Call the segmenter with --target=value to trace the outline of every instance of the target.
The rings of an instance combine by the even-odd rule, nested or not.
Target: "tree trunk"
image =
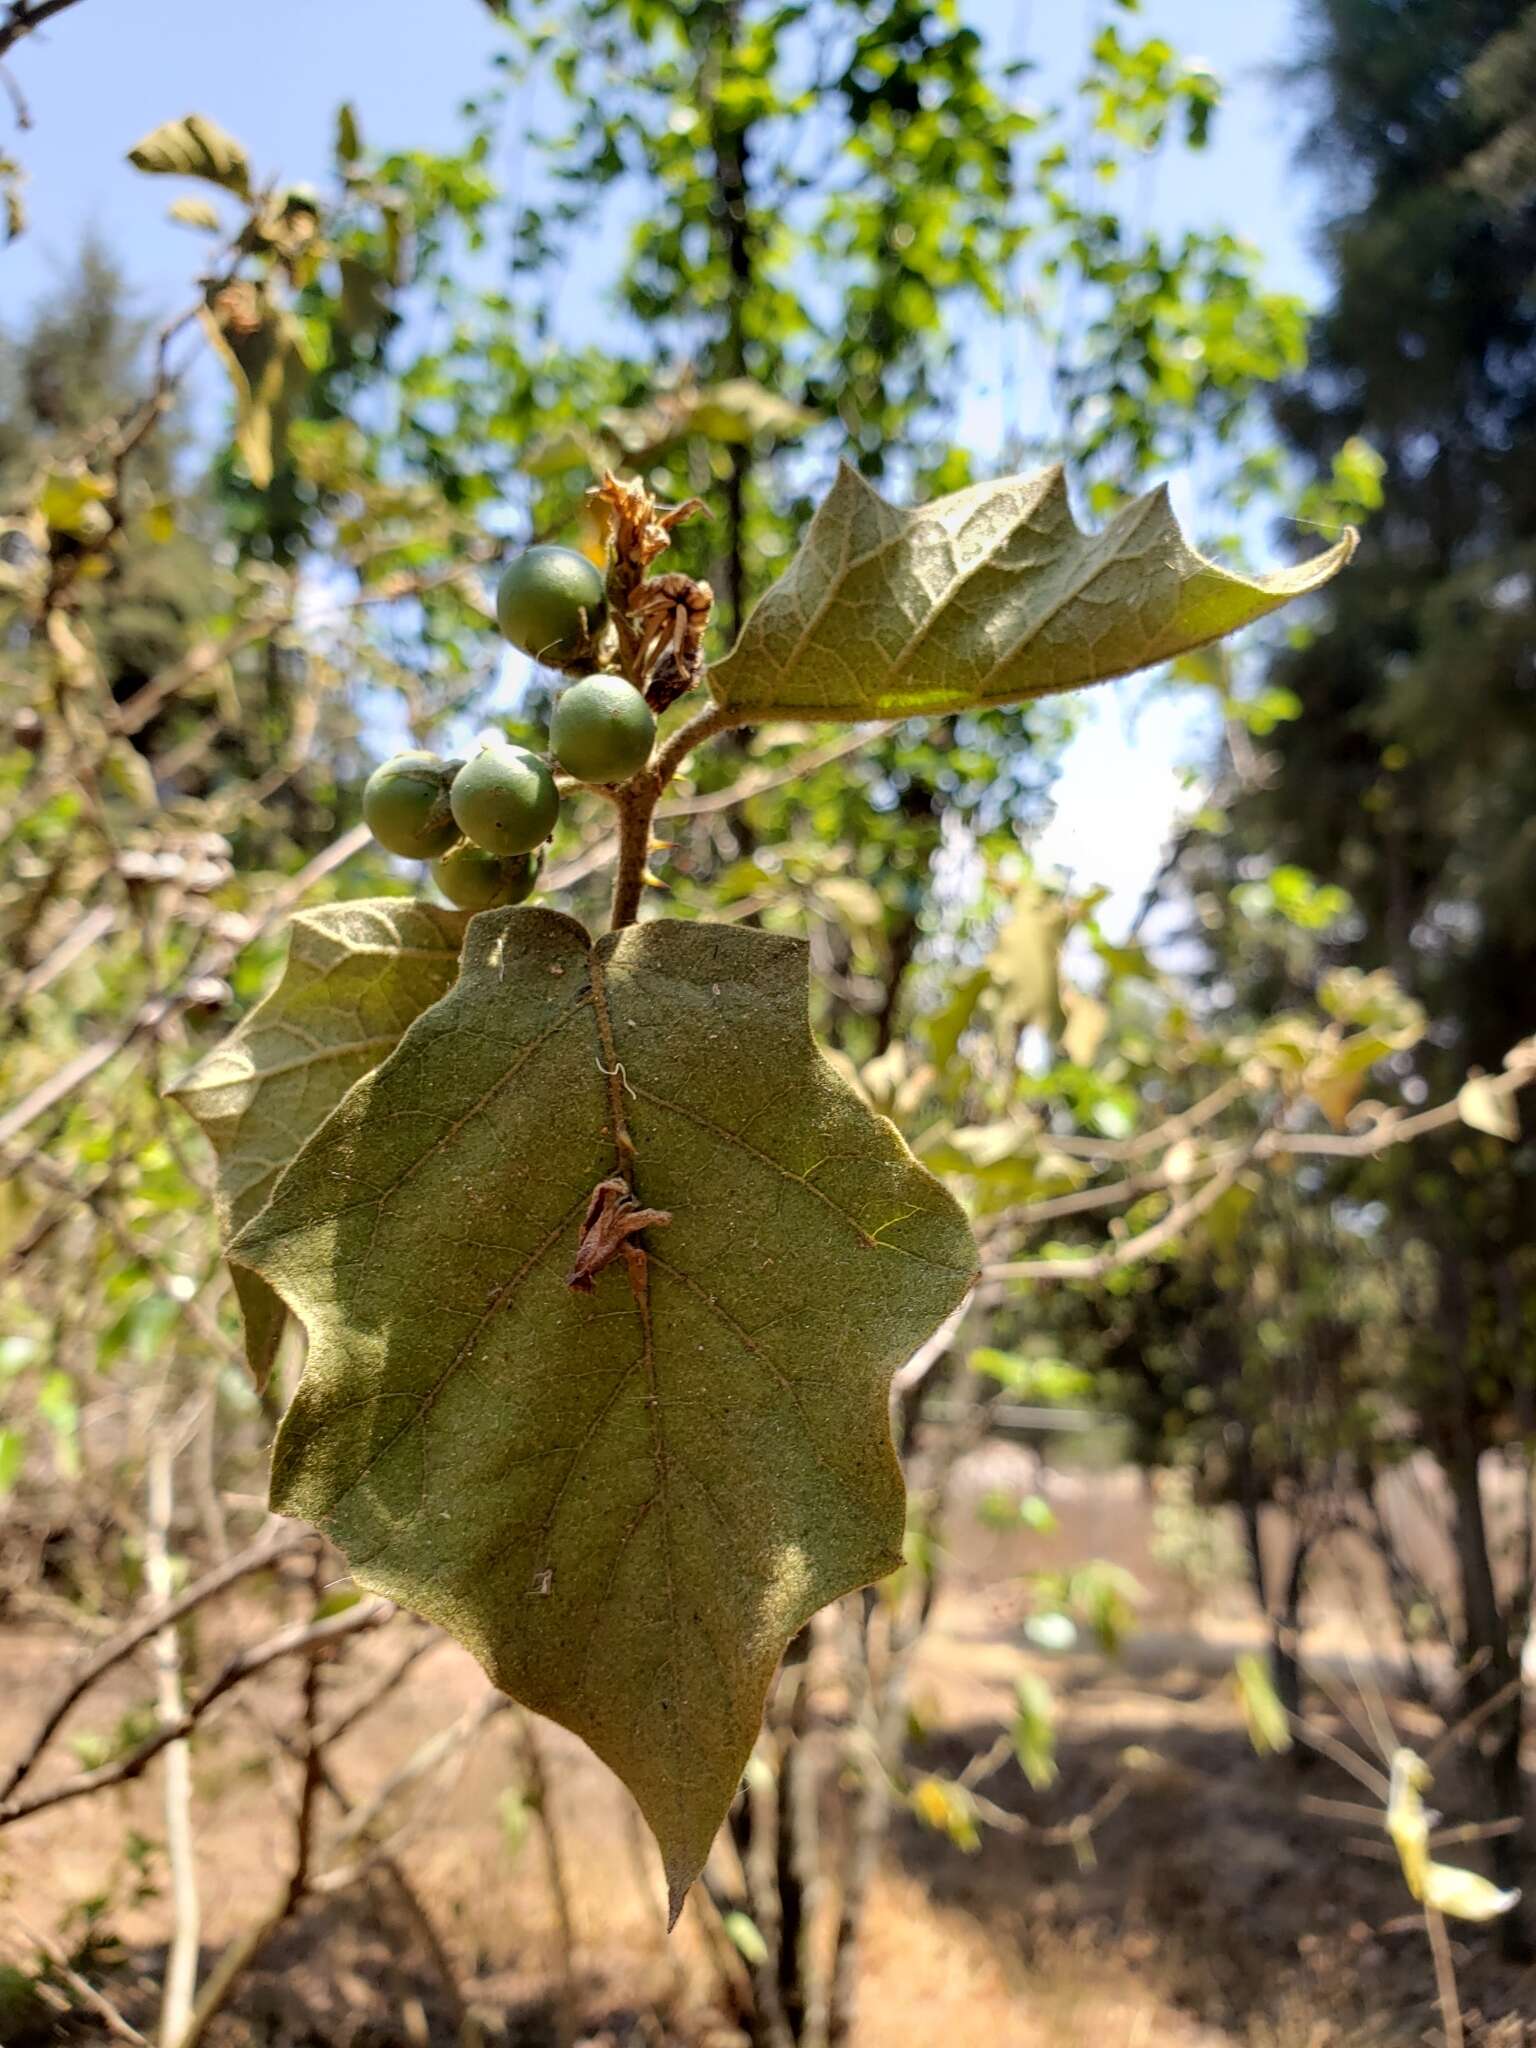
[[[1480,1478],[1481,1457],[1476,1447],[1468,1440],[1445,1463],[1454,1503],[1453,1533],[1462,1613],[1462,1659],[1470,1674],[1463,1690],[1467,1714],[1477,1714],[1505,1690],[1510,1696],[1483,1721],[1468,1750],[1484,1789],[1491,1819],[1525,1816],[1525,1788],[1520,1756],[1524,1717],[1517,1651],[1499,1597],[1493,1569]],[[1490,1846],[1495,1876],[1501,1886],[1529,1888],[1533,1862],[1520,1834],[1495,1837]],[[1528,1895],[1501,1923],[1506,1956],[1523,1962],[1536,1954],[1536,1913]]]

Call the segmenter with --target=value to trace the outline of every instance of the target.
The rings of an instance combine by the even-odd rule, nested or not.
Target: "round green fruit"
[[[459,908],[476,911],[520,903],[531,893],[542,865],[542,855],[496,856],[465,840],[431,864],[432,877],[443,894]]]
[[[459,765],[423,751],[405,751],[386,760],[372,773],[364,787],[362,806],[364,821],[379,844],[392,854],[411,859],[429,859],[446,851],[458,835],[449,800],[449,786]]]
[[[483,850],[502,856],[529,852],[551,835],[559,812],[559,797],[551,772],[541,759],[519,746],[489,746],[462,767],[454,779],[450,795],[452,815],[460,831]]]
[[[610,785],[626,781],[649,760],[655,736],[656,719],[640,692],[622,678],[598,674],[572,684],[555,703],[550,726],[550,747],[561,766],[579,781]]]
[[[602,623],[605,605],[603,572],[578,551],[554,545],[538,545],[517,557],[504,572],[497,591],[497,614],[501,632],[512,645],[533,658],[556,666],[578,653]]]

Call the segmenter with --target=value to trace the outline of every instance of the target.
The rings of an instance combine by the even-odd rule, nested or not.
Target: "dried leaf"
[[[1520,1133],[1519,1117],[1509,1096],[1496,1088],[1487,1076],[1475,1076],[1464,1082],[1457,1095],[1457,1108],[1463,1122],[1473,1129],[1508,1142],[1517,1141]]]
[[[194,176],[209,181],[248,199],[250,195],[250,163],[243,146],[207,116],[192,114],[180,120],[169,121],[154,129],[128,152],[128,160],[142,171],[155,174]]]

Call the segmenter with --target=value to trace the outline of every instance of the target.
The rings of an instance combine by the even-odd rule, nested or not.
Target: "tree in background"
[[[20,700],[58,714],[45,750],[5,756],[8,847],[23,885],[7,920],[16,1045],[8,1050],[7,1375],[0,1486],[17,1494],[16,1549],[73,1602],[107,1613],[136,1591],[136,1559],[115,1537],[124,1468],[150,1467],[150,1550],[169,1542],[168,1475],[185,1425],[200,1565],[232,1547],[212,1474],[258,1489],[261,1443],[197,1154],[158,1091],[209,1040],[209,1015],[269,981],[275,920],[300,892],[377,895],[401,880],[349,825],[364,764],[391,726],[455,743],[498,700],[481,569],[508,539],[576,536],[593,470],[612,461],[673,500],[698,493],[716,516],[679,529],[679,563],[718,582],[726,631],[783,564],[841,449],[898,495],[929,495],[1031,453],[1070,453],[1096,512],[1108,511],[1145,470],[1213,440],[1238,455],[1256,386],[1299,361],[1299,309],[1256,288],[1252,252],[1224,233],[1165,244],[1132,224],[1119,194],[1156,151],[1202,143],[1216,94],[1210,77],[1112,10],[1067,105],[1026,112],[1011,68],[948,6],[693,7],[587,0],[521,17],[453,152],[374,151],[344,104],[323,194],[265,179],[210,119],[167,124],[133,153],[141,169],[200,181],[177,215],[209,237],[206,270],[172,341],[206,340],[227,372],[234,408],[215,493],[230,586],[114,713],[91,588],[156,502],[150,422],[130,391],[7,490],[17,569],[1,591]],[[1088,1146],[1164,1110],[1225,1054],[1212,1042],[1171,1078],[1155,1043],[1106,1044],[1090,1003],[1043,1067],[1023,1056],[1024,1034],[1060,1025],[1022,848],[1066,721],[1036,705],[827,738],[792,729],[707,759],[660,811],[655,867],[677,916],[702,912],[810,936],[822,1023],[875,1102],[897,1109],[1007,1249],[1062,1202],[1134,1203],[1130,1260],[1174,1243],[1183,1193],[1212,1218],[1238,1186],[1252,1130],[1183,1156],[1167,1131],[1155,1172],[1094,1190]],[[798,1643],[732,1828],[742,1882],[720,1892],[728,1982],[759,2040],[842,2038],[850,2025],[859,1915],[892,1799],[967,1847],[1011,1816],[961,1782],[908,1776],[902,1668],[934,1602],[950,1447],[917,1442],[925,1397],[959,1373],[943,1346],[904,1387],[900,1424],[918,1482],[910,1570],[833,1618],[853,1687],[823,1684]],[[191,2027],[207,2026],[251,1954],[306,1899],[321,1807],[363,1806],[319,1771],[318,1655],[384,1618],[371,1604],[329,1612],[318,1558],[276,1588],[304,1676],[294,1870],[267,1918],[213,1970]],[[1050,362],[1045,403],[1007,413],[996,465],[965,450],[955,421],[987,321]],[[562,323],[559,284],[599,241],[608,206],[640,221],[605,295],[601,347]],[[821,1849],[818,1791],[850,1789],[846,1884],[833,1961],[808,1959]],[[608,853],[581,804],[569,804],[544,885],[590,917]],[[1009,1343],[1035,1311],[1027,1259],[977,1305]],[[154,1730],[129,1726],[103,1768],[128,1774],[181,1741],[163,1694]],[[488,170],[505,126],[526,130],[537,174],[509,197]],[[53,1485],[81,1531],[63,1564],[31,1504]],[[196,870],[166,863],[177,833],[217,834],[219,857]],[[1017,1731],[977,1780],[1041,1755],[1034,1724]],[[156,414],[181,375],[162,348],[145,379]],[[1296,1105],[1277,1080],[1258,1105],[1265,1139]],[[197,781],[192,765],[238,747],[242,773]],[[936,1055],[924,1073],[904,1039],[918,1010]],[[520,704],[534,729],[546,678]]]
[[[1532,1029],[1536,955],[1536,656],[1536,480],[1527,453],[1536,423],[1536,225],[1525,98],[1535,15],[1515,0],[1430,0],[1406,9],[1384,0],[1314,0],[1301,76],[1318,109],[1309,149],[1331,178],[1323,238],[1335,294],[1314,328],[1310,365],[1274,408],[1287,445],[1308,479],[1327,480],[1339,446],[1363,436],[1383,459],[1382,505],[1355,573],[1328,595],[1319,628],[1277,656],[1267,672],[1297,710],[1265,739],[1266,759],[1235,788],[1231,837],[1198,848],[1188,871],[1223,894],[1233,881],[1290,862],[1343,885],[1354,907],[1299,965],[1303,988],[1332,962],[1389,968],[1428,1010],[1431,1030],[1395,1063],[1421,1100],[1502,1059]],[[1401,1419],[1398,1450],[1429,1449],[1447,1476],[1458,1560],[1457,1647],[1472,1700],[1490,1702],[1489,1793],[1501,1812],[1521,1811],[1519,1656],[1531,1605],[1530,1506],[1511,1541],[1493,1526],[1481,1478],[1490,1452],[1507,1461],[1528,1504],[1536,1429],[1536,1150],[1512,1111],[1452,1146],[1342,1170],[1319,1193],[1368,1211],[1404,1282],[1389,1399]],[[1298,959],[1235,937],[1235,921],[1216,937],[1217,974],[1235,978],[1240,1005],[1262,1014],[1298,987]]]

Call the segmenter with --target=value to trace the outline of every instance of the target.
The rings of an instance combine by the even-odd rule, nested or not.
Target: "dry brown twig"
[[[176,1721],[161,1725],[124,1757],[76,1774],[29,1794],[16,1794],[0,1802],[0,1827],[8,1826],[32,1814],[138,1777],[169,1743],[183,1739],[215,1704],[234,1688],[282,1658],[329,1647],[347,1637],[379,1627],[391,1619],[396,1610],[390,1602],[376,1599],[360,1603],[317,1623],[294,1623],[231,1657],[212,1681],[193,1698]]]

